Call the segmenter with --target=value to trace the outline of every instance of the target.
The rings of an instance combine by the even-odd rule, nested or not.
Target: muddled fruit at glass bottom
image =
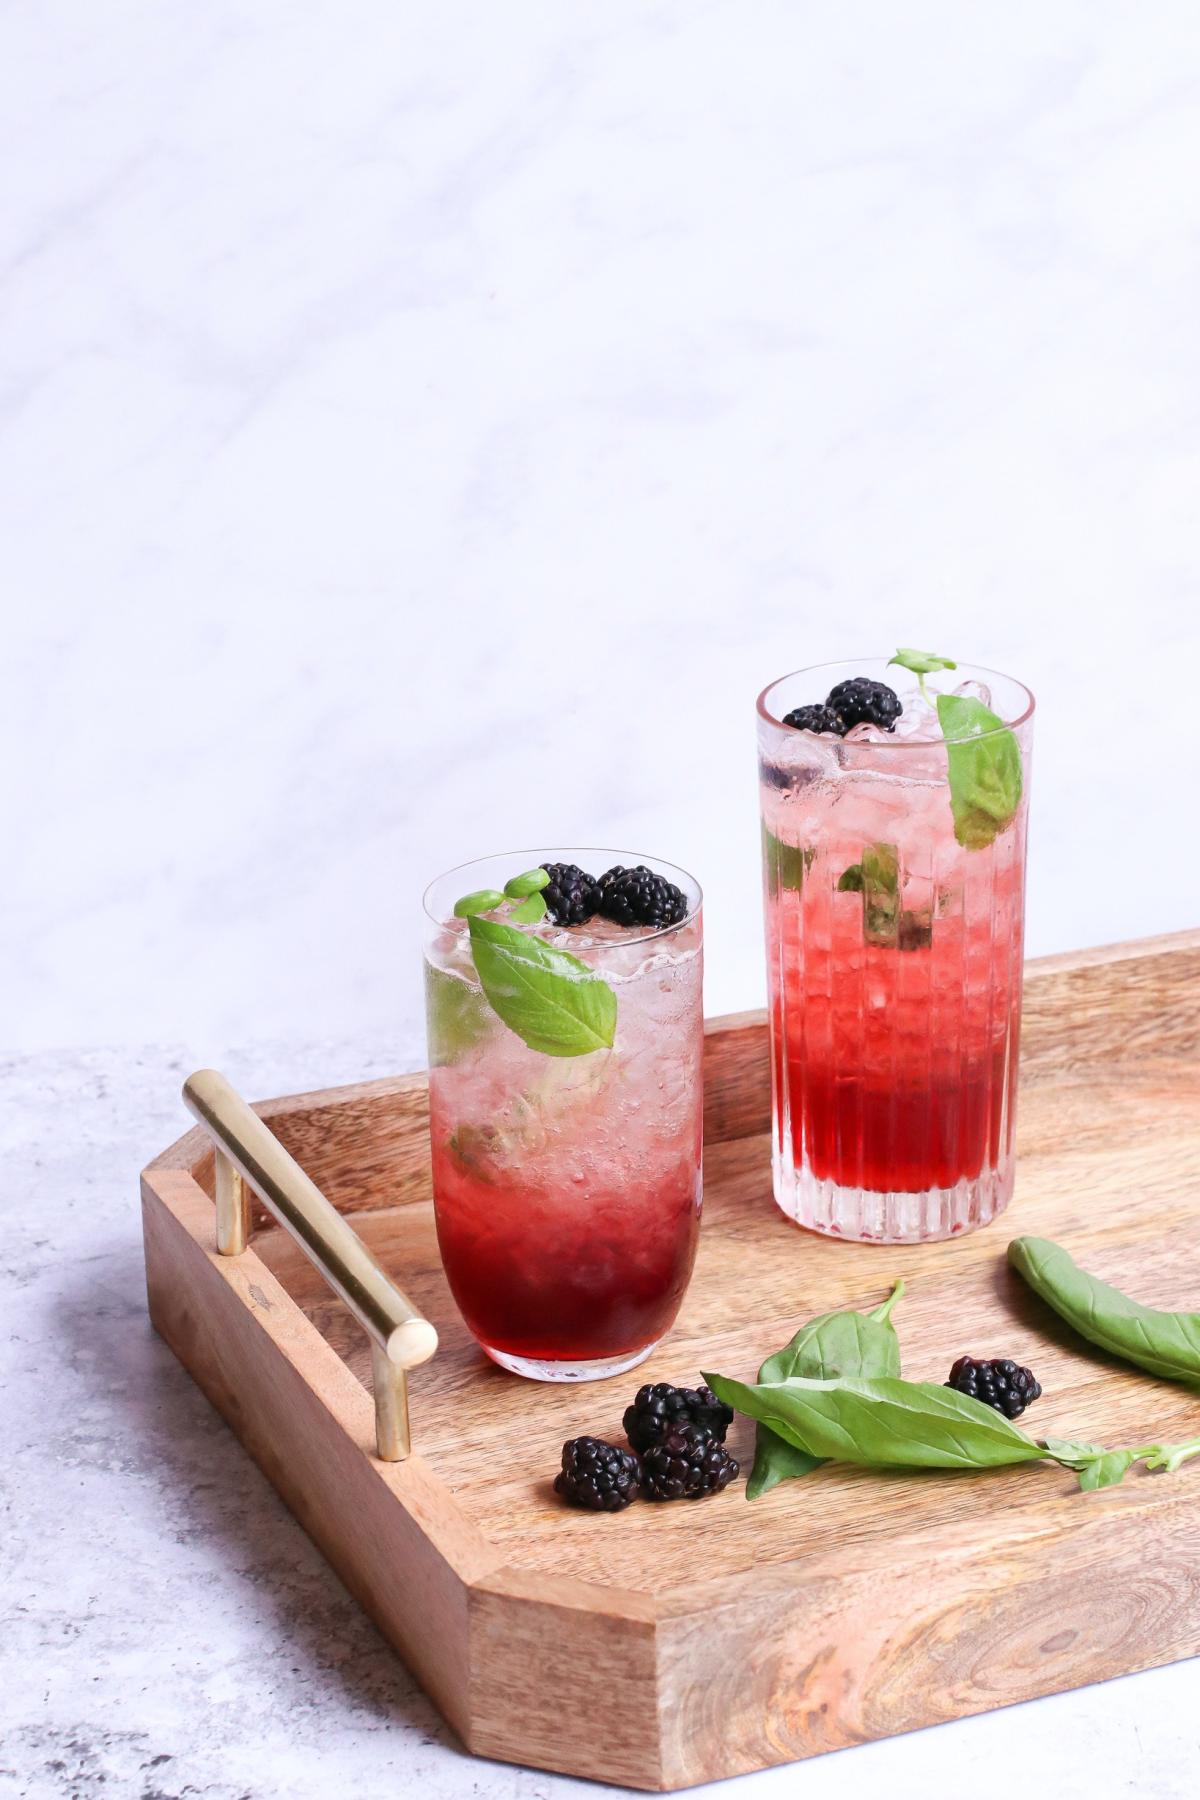
[[[790,1047],[786,1056],[786,1117],[795,1165],[806,1165],[817,1179],[866,1190],[915,1192],[950,1187],[996,1165],[1007,1148],[1013,1111],[1016,1062],[1001,1041],[988,1056],[956,1062],[941,1075],[933,1069],[924,1080],[903,1069],[876,1073],[823,1064]]]
[[[442,1259],[451,1291],[469,1329],[485,1347],[511,1357],[546,1363],[578,1363],[633,1354],[660,1339],[674,1321],[692,1272],[699,1225],[699,1171],[697,1158],[687,1155],[646,1175],[627,1191],[539,1192],[507,1172],[501,1181],[486,1180],[463,1166],[445,1143],[434,1145],[437,1230]]]

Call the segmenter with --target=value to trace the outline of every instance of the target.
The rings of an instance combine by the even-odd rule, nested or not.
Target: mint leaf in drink
[[[468,918],[482,912],[493,911],[503,904],[504,896],[499,890],[484,889],[475,891],[458,899],[453,909],[453,916],[457,918]]]
[[[540,890],[530,894],[510,910],[509,919],[524,924],[539,922],[547,913],[547,905]]]
[[[800,891],[815,854],[814,849],[788,844],[779,839],[764,825],[762,829],[763,855],[768,893],[773,898],[782,890]]]
[[[520,900],[538,893],[548,885],[551,878],[545,869],[539,867],[510,878],[505,884],[504,895],[508,900]]]
[[[898,1280],[889,1298],[867,1315],[852,1310],[822,1314],[801,1328],[783,1349],[766,1359],[759,1371],[759,1383],[775,1383],[795,1376],[821,1379],[857,1375],[871,1376],[900,1375],[899,1342],[890,1319],[891,1310],[904,1291],[904,1283]],[[752,1501],[786,1479],[804,1476],[825,1460],[788,1441],[761,1420],[757,1423],[755,1458],[745,1495]]]
[[[987,848],[1016,815],[1023,791],[1021,754],[1015,736],[992,710],[971,695],[941,694],[937,697],[937,714],[947,746],[950,793],[956,840],[967,849]]]
[[[473,957],[483,990],[495,1013],[531,1048],[551,1056],[572,1057],[613,1046],[618,1003],[613,989],[581,960],[509,925],[471,915],[469,925]]]

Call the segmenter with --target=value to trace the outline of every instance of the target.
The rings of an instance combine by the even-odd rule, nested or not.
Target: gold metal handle
[[[371,1339],[378,1456],[383,1460],[404,1460],[411,1452],[406,1371],[427,1361],[437,1349],[437,1333],[389,1277],[353,1230],[264,1123],[218,1072],[206,1069],[189,1076],[182,1089],[186,1105],[214,1139],[217,1248],[221,1255],[235,1256],[245,1251],[249,1236],[248,1184],[275,1219],[300,1245]]]

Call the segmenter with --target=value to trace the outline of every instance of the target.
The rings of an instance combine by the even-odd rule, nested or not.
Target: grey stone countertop
[[[180,1051],[163,1046],[141,1050],[66,1052],[7,1060],[2,1077],[3,1250],[0,1254],[0,1389],[4,1452],[0,1470],[0,1797],[35,1796],[313,1800],[350,1793],[358,1800],[408,1793],[561,1800],[602,1791],[592,1785],[469,1758],[150,1326],[145,1309],[137,1188],[139,1167],[185,1129]],[[764,1800],[886,1790],[891,1800],[968,1790],[974,1800],[1007,1800],[1022,1787],[1058,1797],[1193,1796],[1200,1785],[1200,1664],[1192,1662],[727,1783],[708,1792]],[[369,1077],[414,1064],[394,1047],[327,1044],[251,1047],[224,1064],[241,1090],[259,1096]]]

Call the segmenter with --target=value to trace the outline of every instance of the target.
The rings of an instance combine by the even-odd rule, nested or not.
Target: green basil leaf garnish
[[[782,890],[800,891],[815,854],[813,849],[784,843],[763,824],[762,831],[763,859],[768,893],[773,898]]]
[[[495,1029],[493,1017],[484,997],[472,983],[427,962],[425,966],[428,1047],[431,1066],[436,1068],[451,1064]]]
[[[900,1372],[899,1340],[890,1319],[891,1310],[904,1291],[903,1281],[897,1281],[890,1297],[868,1315],[855,1311],[830,1312],[816,1317],[800,1329],[783,1349],[766,1359],[759,1371],[759,1383],[776,1383],[797,1376],[822,1380],[844,1376],[898,1376]],[[756,1428],[755,1460],[746,1487],[746,1498],[752,1501],[786,1479],[803,1476],[825,1461],[782,1437],[761,1419]]]
[[[547,914],[547,905],[540,891],[534,891],[510,909],[509,919],[524,924],[537,923]]]
[[[496,1014],[531,1048],[552,1056],[577,1056],[613,1046],[618,1003],[613,989],[580,959],[512,926],[471,915],[469,925],[473,957],[483,990]]]
[[[771,1426],[781,1437],[813,1455],[876,1467],[987,1468],[1047,1459],[1048,1452],[990,1406],[940,1384],[907,1382],[898,1378],[848,1378],[832,1381],[793,1379],[753,1386],[706,1373],[703,1378],[727,1404]]]
[[[916,674],[920,677],[941,670],[955,670],[958,664],[953,660],[942,657],[934,653],[913,649],[900,648],[890,660],[888,666],[899,665]]]
[[[1066,1251],[1048,1240],[1021,1236],[1008,1245],[1009,1262],[1042,1299],[1091,1343],[1160,1377],[1186,1382],[1200,1382],[1200,1313],[1166,1312],[1148,1308],[1083,1270]]]
[[[455,904],[452,915],[457,918],[469,918],[478,913],[495,910],[503,904],[504,896],[499,890],[484,889],[475,891],[460,898]]]
[[[937,696],[938,719],[947,744],[949,784],[956,841],[968,849],[987,848],[1016,815],[1023,789],[1021,754],[1015,736],[995,713],[972,695],[941,694]]]
[[[505,897],[511,900],[520,900],[539,892],[549,884],[550,877],[546,870],[540,867],[510,878],[505,884],[504,893]]]
[[[860,892],[863,897],[863,936],[867,943],[884,946],[894,945],[898,942],[899,902],[899,854],[897,846],[879,842],[864,848],[861,860],[842,871],[837,884],[838,892]]]

